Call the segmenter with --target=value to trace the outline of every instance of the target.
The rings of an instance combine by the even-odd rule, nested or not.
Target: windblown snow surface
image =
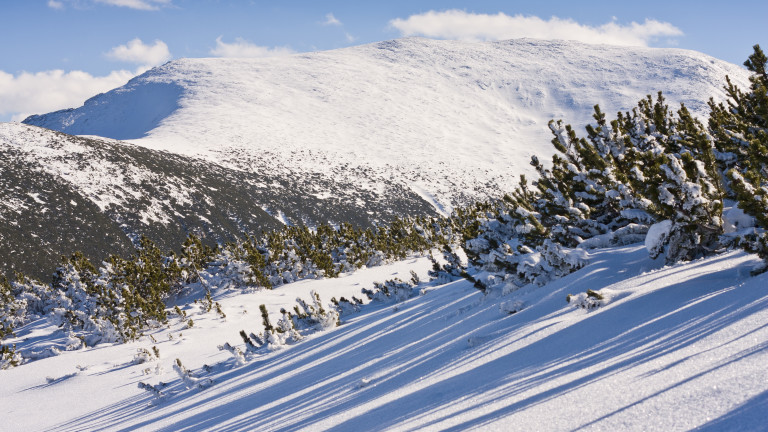
[[[673,109],[683,102],[694,113],[705,116],[709,97],[724,100],[725,75],[745,89],[748,73],[744,68],[693,51],[581,44],[577,42],[524,39],[478,43],[407,38],[342,49],[266,59],[177,59],[131,80],[126,86],[92,97],[82,107],[28,118],[24,122],[72,134],[87,134],[132,141],[142,146],[193,156],[252,171],[296,177],[327,177],[380,188],[382,179],[412,188],[441,211],[450,211],[452,205],[510,190],[517,182],[517,175],[532,171],[528,163],[534,154],[547,159],[552,152],[548,120],[562,119],[580,129],[592,120],[592,107],[598,103],[610,118],[618,111],[631,110],[643,96],[663,91]],[[381,178],[371,180],[369,173],[376,172]]]
[[[178,322],[139,341],[125,345],[101,346],[63,353],[0,372],[0,401],[3,430],[161,430],[165,431],[308,430],[573,430],[766,430],[768,412],[768,275],[749,276],[758,258],[738,251],[665,268],[662,259],[650,260],[643,244],[589,252],[590,265],[546,286],[494,291],[486,297],[465,280],[437,286],[422,283],[419,295],[400,303],[368,303],[359,311],[342,316],[342,325],[313,335],[287,348],[260,354],[241,365],[215,346],[228,342],[244,350],[238,331],[261,331],[258,304],[266,303],[275,321],[280,306],[290,307],[297,296],[306,298],[315,289],[326,302],[332,296],[350,296],[378,281],[395,277],[408,278],[411,269],[423,277],[430,261],[416,258],[331,279],[298,282],[269,291],[217,294],[227,319],[190,305],[186,310],[195,323],[191,329]],[[24,348],[49,346],[62,336],[40,321],[22,329],[16,342]],[[581,295],[589,288],[604,296],[598,308],[582,309],[566,302],[567,294]],[[185,387],[171,367],[177,357],[202,386]],[[137,365],[132,361],[138,348],[158,347],[161,358]],[[138,387],[139,382],[162,387],[162,399]]]

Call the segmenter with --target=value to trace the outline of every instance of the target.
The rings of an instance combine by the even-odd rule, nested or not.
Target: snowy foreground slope
[[[424,275],[429,260],[413,259],[335,279],[305,281],[255,293],[220,295],[226,320],[187,308],[196,325],[188,330],[179,323],[139,342],[70,352],[0,372],[0,404],[3,408],[2,427],[8,430],[330,430],[573,430],[765,430],[768,412],[768,274],[751,278],[749,271],[758,259],[738,251],[671,267],[649,259],[642,245],[591,251],[589,266],[551,284],[484,296],[464,280],[437,287],[422,285],[421,294],[400,304],[373,303],[343,318],[343,325],[281,350],[265,353],[241,365],[215,345],[240,342],[237,331],[260,331],[258,304],[266,303],[275,320],[277,309],[314,289],[326,300],[332,296],[349,295],[391,277],[408,278],[408,269]],[[57,335],[40,322],[20,331],[20,347],[51,344]],[[566,295],[583,293],[590,288],[605,296],[604,305],[589,311],[566,304]],[[206,388],[185,388],[170,367],[178,357],[183,363]],[[137,349],[156,346],[161,359],[139,364],[131,362]],[[154,385],[167,382],[162,400],[137,387],[139,381]]]
[[[125,86],[89,99],[83,107],[27,118],[26,123],[78,135],[87,134],[132,141],[143,146],[191,156],[201,156],[215,162],[268,175],[352,183],[375,191],[390,183],[405,186],[432,202],[438,210],[450,210],[451,205],[511,190],[519,175],[530,171],[529,158],[535,154],[546,159],[552,152],[547,121],[560,118],[580,129],[591,120],[592,106],[599,103],[608,116],[632,109],[642,97],[662,90],[673,108],[684,102],[696,115],[707,115],[707,99],[724,100],[723,85],[727,74],[744,89],[748,72],[743,68],[693,51],[582,44],[570,41],[517,40],[476,43],[407,38],[336,50],[265,59],[177,59],[135,78]]]

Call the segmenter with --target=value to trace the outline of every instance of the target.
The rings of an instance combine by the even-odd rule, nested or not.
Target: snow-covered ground
[[[219,163],[265,174],[312,178],[316,176],[380,188],[381,179],[410,187],[442,210],[450,210],[451,204],[511,190],[520,174],[531,173],[530,156],[539,155],[545,162],[552,153],[549,119],[563,119],[582,131],[597,103],[611,119],[617,112],[630,110],[646,95],[663,91],[673,109],[682,102],[697,115],[707,115],[707,99],[723,100],[726,74],[743,88],[748,85],[746,69],[693,51],[583,44],[578,42],[525,39],[478,43],[407,38],[342,49],[267,59],[179,59],[155,68],[118,89],[91,98],[83,107],[34,117],[26,122],[72,134],[87,134],[127,140],[146,147],[205,158]]]
[[[342,325],[283,349],[259,355],[240,366],[229,353],[216,349],[226,341],[243,348],[238,331],[261,331],[258,304],[266,303],[275,322],[278,310],[315,289],[326,302],[333,296],[349,296],[392,277],[410,278],[409,269],[424,277],[429,260],[411,259],[334,279],[298,282],[269,291],[222,294],[219,299],[227,319],[190,305],[187,310],[195,325],[190,329],[179,322],[136,343],[76,350],[0,372],[0,401],[3,430],[210,430],[221,431],[248,430],[525,430],[766,430],[768,416],[768,275],[749,276],[757,258],[740,251],[664,268],[662,259],[650,260],[643,245],[592,251],[589,266],[551,284],[484,296],[466,280],[437,287],[422,285],[421,294],[400,304],[374,302],[342,318]],[[41,344],[51,340],[50,329],[38,322],[20,331],[20,345]],[[177,357],[200,380],[213,380],[208,388],[186,388],[171,368]],[[582,309],[566,302],[567,295],[584,294],[588,288],[604,296],[598,308]],[[160,350],[160,359],[137,365],[132,361],[138,348]],[[155,385],[165,381],[162,400],[137,387],[139,382]]]

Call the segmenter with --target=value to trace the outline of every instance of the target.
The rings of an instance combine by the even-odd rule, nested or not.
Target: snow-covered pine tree
[[[27,312],[27,306],[26,302],[16,297],[12,286],[5,276],[0,276],[0,341],[10,336],[14,336],[14,329],[18,326],[23,324],[25,320]]]
[[[537,249],[538,252],[520,256],[518,265],[516,278],[510,281],[508,277],[506,282],[512,282],[518,285],[533,284],[540,286],[567,275],[587,264],[587,254],[585,250],[577,248],[573,249],[564,247],[550,239],[546,239]]]
[[[709,127],[716,139],[718,161],[728,183],[730,196],[738,202],[738,206],[747,214],[755,218],[758,228],[741,236],[741,245],[746,249],[756,253],[766,261],[760,270],[768,270],[768,181],[768,74],[766,70],[768,59],[759,45],[755,45],[753,53],[744,64],[753,74],[750,78],[750,88],[748,92],[743,92],[728,79],[725,89],[729,97],[727,104],[716,104],[710,99],[711,114],[709,121]]]
[[[554,136],[552,142],[559,154],[554,156],[551,170],[544,167],[537,157],[532,157],[532,164],[540,175],[531,190],[524,176],[514,191],[497,204],[495,211],[479,215],[480,223],[476,231],[480,234],[466,242],[466,250],[474,267],[494,274],[508,283],[519,285],[530,283],[541,284],[584,266],[585,254],[572,248],[595,236],[611,233],[613,242],[620,243],[625,236],[636,242],[639,233],[644,232],[642,227],[630,226],[632,218],[624,216],[625,207],[632,197],[631,188],[618,179],[625,180],[614,159],[624,157],[624,145],[597,105],[595,111],[596,127],[588,126],[589,139],[578,138],[571,127],[560,122],[549,123]]]
[[[655,101],[649,96],[640,102],[631,115],[619,116],[618,126],[624,135],[628,154],[624,172],[641,205],[657,222],[670,221],[669,230],[662,243],[652,250],[652,255],[665,249],[667,262],[693,259],[710,254],[721,248],[723,195],[719,173],[715,162],[714,141],[701,123],[693,117],[684,105],[673,116],[660,93]]]
[[[334,327],[339,325],[339,313],[336,309],[324,307],[319,295],[316,291],[312,290],[310,293],[311,302],[309,304],[300,298],[296,299],[297,304],[294,308],[295,314],[291,316],[293,323],[293,328],[299,331],[306,330],[323,330]]]
[[[265,253],[256,244],[256,243],[252,237],[248,237],[242,245],[245,251],[245,261],[249,264],[250,270],[248,281],[250,284],[263,287],[267,289],[272,289],[272,285],[268,277],[264,273],[266,265]]]
[[[113,255],[107,261],[107,266],[110,270],[107,283],[110,288],[120,293],[121,307],[125,313],[120,330],[124,340],[132,340],[138,337],[143,329],[167,322],[167,316],[165,300],[182,286],[182,270],[175,255],[165,256],[149,238],[142,236],[135,256],[127,260]]]
[[[113,342],[124,340],[120,333],[121,324],[126,322],[126,316],[123,306],[122,298],[112,288],[108,282],[109,276],[108,265],[97,272],[96,268],[80,253],[75,253],[68,257],[63,257],[62,262],[56,270],[51,288],[65,297],[66,301],[59,301],[59,306],[52,311],[59,325],[72,332],[87,345],[91,346],[103,342]]]
[[[174,371],[178,374],[180,379],[187,389],[191,389],[196,387],[200,389],[204,389],[209,387],[213,385],[213,381],[209,378],[197,378],[193,377],[189,370],[186,369],[178,357],[173,364]]]
[[[570,125],[563,125],[562,121],[550,121],[549,126],[554,136],[552,144],[559,153],[553,156],[551,169],[546,169],[534,156],[532,164],[540,175],[535,184],[541,193],[533,203],[542,216],[542,223],[550,229],[553,240],[566,247],[575,247],[586,239],[614,231],[628,224],[628,220],[622,216],[621,198],[625,188],[621,188],[621,175],[615,159],[624,157],[624,147],[596,104],[594,116],[597,126],[587,125],[588,139],[578,138]]]
[[[181,268],[181,276],[185,283],[193,282],[199,280],[200,276],[200,271],[205,268],[212,259],[216,252],[214,249],[204,244],[200,238],[194,234],[190,233],[185,241],[182,245],[181,252],[181,257],[178,264]]]
[[[0,370],[5,370],[19,365],[23,362],[23,358],[16,350],[16,345],[10,347],[0,344]]]
[[[584,238],[620,229],[631,223],[645,225],[665,221],[669,231],[658,237],[662,241],[649,250],[654,257],[665,250],[667,262],[692,259],[711,253],[720,247],[719,237],[722,232],[722,191],[715,160],[713,139],[683,105],[675,115],[671,114],[660,92],[656,101],[650,96],[640,101],[632,113],[619,113],[616,120],[608,124],[597,106],[595,110],[596,127],[588,126],[589,139],[578,139],[570,127],[556,121],[550,125],[555,136],[553,145],[565,157],[555,156],[552,170],[546,170],[539,164],[537,169],[542,177],[537,184],[543,196],[537,202],[545,226],[552,225],[553,237],[558,243],[572,246],[581,242]],[[639,229],[624,230],[635,236]]]
[[[466,266],[462,261],[457,251],[462,248],[458,245],[451,246],[446,243],[442,249],[442,264],[437,261],[431,254],[430,256],[433,266],[432,270],[428,271],[428,275],[439,283],[448,283],[463,278],[467,275],[466,270]],[[367,294],[373,300],[373,290],[370,295],[364,290],[363,292]]]
[[[725,173],[734,168],[741,172],[758,170],[765,162],[767,144],[766,139],[768,124],[768,78],[766,74],[766,57],[759,45],[754,45],[753,53],[744,64],[753,74],[750,78],[750,88],[748,92],[744,92],[731,82],[730,78],[726,76],[727,83],[724,89],[729,97],[726,103],[715,103],[712,98],[709,102],[710,110],[709,129],[716,138],[718,162]],[[731,180],[727,174],[726,181]]]
[[[475,212],[475,218],[477,222],[476,235],[472,238],[465,240],[465,248],[469,261],[474,267],[491,272],[498,272],[515,273],[518,255],[532,253],[550,234],[549,230],[541,223],[541,216],[534,208],[533,202],[537,199],[537,193],[529,188],[527,180],[523,175],[514,191],[495,203],[495,207],[491,211]]]
[[[261,304],[259,307],[262,319],[262,324],[266,333],[267,332],[274,330],[274,328],[271,323],[269,317],[268,311],[265,304]]]

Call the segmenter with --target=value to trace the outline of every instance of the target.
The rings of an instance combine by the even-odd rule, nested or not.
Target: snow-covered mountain
[[[529,160],[534,153],[546,157],[552,153],[547,121],[561,118],[579,128],[591,120],[592,106],[598,103],[609,116],[633,108],[639,99],[662,90],[673,108],[682,102],[696,114],[705,115],[708,98],[724,99],[722,88],[726,75],[746,88],[747,70],[694,51],[590,45],[574,42],[524,39],[476,43],[407,38],[336,50],[265,59],[179,59],[137,77],[121,88],[90,98],[83,107],[28,118],[24,122],[72,134],[99,135],[173,153],[200,157],[230,167],[273,177],[304,179],[308,190],[317,182],[346,182],[375,191],[390,183],[415,191],[443,212],[456,204],[509,190],[519,175],[530,171]],[[327,199],[340,198],[319,187],[314,193]]]
[[[125,252],[138,235],[147,234],[164,248],[176,248],[187,232],[198,232],[213,241],[228,241],[242,232],[274,227],[280,222],[306,224],[350,222],[366,227],[398,216],[447,214],[455,205],[511,191],[519,175],[530,171],[530,156],[548,157],[552,152],[548,120],[562,118],[578,127],[590,122],[593,104],[599,103],[606,113],[632,109],[643,96],[662,90],[672,106],[681,102],[704,117],[708,98],[722,99],[725,76],[746,87],[747,70],[693,51],[589,45],[563,41],[518,40],[477,43],[408,38],[343,49],[268,59],[179,59],[149,71],[117,89],[91,98],[81,107],[28,118],[25,123],[0,125],[0,166],[5,184],[0,205],[0,244],[3,272],[16,269],[45,278],[60,255],[83,249],[96,262],[108,254]],[[32,125],[89,137],[77,138],[37,128]],[[44,185],[53,182],[65,194]]]
[[[368,269],[336,279],[308,280],[256,292],[223,291],[214,293],[227,318],[205,311],[197,304],[180,304],[188,315],[136,342],[78,349],[0,372],[3,430],[109,430],[218,431],[323,430],[346,431],[375,430],[605,430],[644,430],[762,431],[768,423],[768,289],[768,275],[749,277],[757,257],[738,251],[688,263],[665,267],[663,259],[651,260],[642,245],[590,251],[588,267],[542,287],[532,285],[505,293],[500,289],[485,296],[464,279],[442,286],[420,285],[416,296],[404,302],[373,302],[356,313],[345,314],[338,328],[307,335],[307,339],[281,349],[264,350],[240,361],[216,346],[227,343],[246,352],[238,331],[261,332],[260,304],[265,304],[274,324],[282,306],[290,310],[298,296],[306,300],[314,289],[326,303],[332,297],[360,295],[360,289],[393,277],[408,278],[410,269],[424,277],[430,261],[420,258]],[[47,356],[55,348],[66,350],[67,334],[41,319],[17,330],[17,348]],[[581,309],[566,302],[567,295],[583,295],[589,288],[604,297],[594,309]],[[173,371],[176,358],[191,372],[185,380]]]

